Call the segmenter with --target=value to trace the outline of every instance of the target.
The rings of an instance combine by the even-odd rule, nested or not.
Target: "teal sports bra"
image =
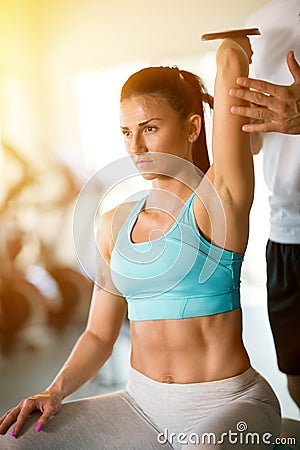
[[[161,237],[145,242],[133,243],[131,237],[133,227],[141,210],[146,202],[146,197],[139,201],[135,205],[118,233],[111,256],[110,266],[111,276],[115,286],[128,302],[128,318],[133,321],[180,319],[213,315],[233,310],[240,307],[240,277],[243,255],[223,249],[207,241],[200,233],[196,223],[193,210],[195,191],[184,204],[176,220],[170,230]]]

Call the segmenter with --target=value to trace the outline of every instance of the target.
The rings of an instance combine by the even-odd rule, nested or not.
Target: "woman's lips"
[[[142,158],[144,159],[136,159],[138,160],[134,163],[138,166],[141,167],[149,166],[147,165],[153,164],[154,161],[151,159],[146,159]]]

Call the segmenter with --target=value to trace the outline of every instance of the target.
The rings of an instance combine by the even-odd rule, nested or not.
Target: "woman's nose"
[[[142,137],[138,135],[134,136],[133,135],[131,141],[130,139],[129,149],[128,147],[129,153],[134,154],[141,153],[146,151],[146,147]]]

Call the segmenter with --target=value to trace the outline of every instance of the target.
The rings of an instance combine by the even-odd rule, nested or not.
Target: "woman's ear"
[[[192,114],[187,120],[188,139],[191,143],[195,142],[198,138],[200,134],[201,130],[202,119],[200,115],[198,114]]]

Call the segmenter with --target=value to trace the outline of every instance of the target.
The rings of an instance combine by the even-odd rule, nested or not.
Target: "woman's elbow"
[[[217,55],[217,67],[218,71],[222,73],[226,76],[227,74],[232,78],[233,74],[235,77],[248,75],[249,61],[246,53],[241,47],[237,46],[220,46]]]

